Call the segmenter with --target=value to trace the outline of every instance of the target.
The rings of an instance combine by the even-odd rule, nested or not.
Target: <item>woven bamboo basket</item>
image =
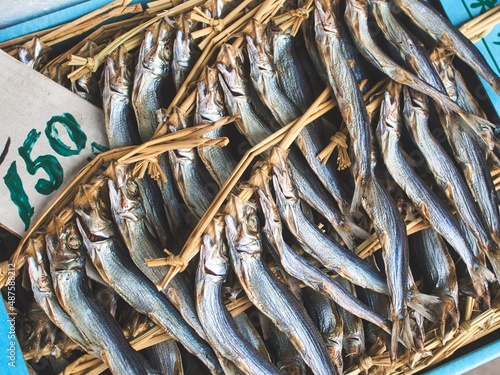
[[[189,91],[190,84],[198,79],[204,66],[222,43],[242,44],[243,38],[240,34],[253,19],[262,23],[273,22],[278,26],[296,33],[313,8],[313,1],[309,0],[303,7],[275,17],[283,2],[279,0],[266,0],[257,3],[253,0],[245,0],[222,20],[210,19],[196,7],[206,4],[207,0],[191,0],[181,3],[177,0],[158,0],[150,3],[145,11],[138,5],[129,6],[129,1],[116,1],[71,23],[37,33],[41,41],[50,46],[80,34],[80,30],[90,29],[118,15],[135,14],[133,18],[108,24],[99,28],[83,40],[47,65],[58,63],[80,66],[68,76],[72,81],[89,72],[94,71],[103,63],[107,55],[123,44],[129,51],[139,46],[145,29],[164,17],[172,17],[184,13],[197,20],[205,23],[207,27],[195,33],[202,54],[167,110],[168,114],[174,114],[174,108],[184,114],[189,114],[194,108],[196,91]],[[0,287],[6,286],[9,279],[8,265],[13,263],[17,275],[27,260],[26,245],[29,239],[40,235],[54,214],[70,221],[74,213],[66,209],[75,196],[79,186],[89,182],[103,166],[111,161],[135,165],[134,170],[140,178],[146,173],[155,178],[162,178],[160,170],[156,163],[156,156],[169,150],[207,145],[227,145],[227,139],[213,139],[201,137],[207,132],[234,121],[235,117],[226,117],[212,124],[196,126],[167,135],[166,124],[160,124],[153,139],[141,145],[110,150],[99,155],[83,168],[46,211],[30,228],[20,242],[11,259],[0,264]],[[459,329],[442,337],[435,331],[428,332],[425,343],[426,356],[408,352],[400,356],[395,363],[391,363],[387,349],[382,342],[375,343],[357,364],[346,370],[346,374],[355,375],[367,370],[374,373],[407,374],[416,373],[445,359],[464,346],[500,328],[500,306],[494,304],[490,309],[477,313],[474,309],[474,300],[468,296]],[[171,265],[169,272],[158,286],[163,287],[195,257],[200,247],[202,235],[215,215],[222,210],[225,202],[232,189],[239,183],[243,174],[260,154],[274,146],[288,149],[303,127],[337,106],[331,90],[327,88],[317,98],[311,106],[302,116],[273,134],[246,152],[228,180],[222,187],[202,219],[192,232],[179,255],[169,255],[165,258],[146,260],[150,267]],[[460,29],[472,41],[478,41],[500,22],[500,5],[463,25]],[[85,354],[67,367],[62,374],[99,374],[107,368],[100,360]],[[103,40],[124,28],[128,30],[108,44],[94,58],[83,58],[72,55],[88,40]],[[168,335],[155,325],[130,341],[135,349],[140,350],[169,339]],[[333,137],[331,143],[319,156],[327,159],[335,147],[339,149],[339,166],[348,167],[346,137]],[[389,84],[389,80],[384,80],[376,85],[365,97],[369,113],[374,114],[379,106],[381,98],[373,95]],[[358,247],[357,252],[363,259],[381,248],[376,236],[372,236]],[[227,302],[226,306],[233,316],[249,308],[252,303],[244,297]],[[34,35],[28,35],[6,42],[0,43],[0,47],[14,56],[16,51],[15,46],[32,39]],[[419,218],[407,223],[408,236],[428,226]],[[491,171],[496,189],[500,190],[500,169]],[[253,194],[253,189],[240,189],[240,199],[249,200]],[[248,186],[256,186],[261,176],[251,175]],[[269,173],[265,165],[258,171],[265,174]],[[243,11],[250,5],[254,6],[249,12]]]

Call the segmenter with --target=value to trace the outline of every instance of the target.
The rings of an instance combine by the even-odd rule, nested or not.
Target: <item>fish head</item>
[[[85,269],[85,255],[82,248],[82,239],[79,233],[75,221],[70,221],[70,222],[62,225],[58,230],[57,237],[55,238],[50,235],[46,235],[47,250],[51,265],[51,269],[58,271]]]
[[[298,196],[291,178],[288,171],[287,162],[287,151],[278,147],[274,147],[268,160],[269,164],[272,166],[273,172],[273,182],[276,193],[277,201],[284,206],[298,202]]]
[[[145,217],[142,205],[142,200],[139,193],[139,188],[137,183],[131,175],[128,166],[124,164],[116,164],[114,170],[114,176],[108,180],[108,186],[111,205],[116,213],[121,217],[125,219],[131,220],[136,222]]]
[[[219,81],[218,73],[217,69],[206,66],[202,78],[198,81],[197,90],[197,99],[196,114],[198,118],[212,122],[215,122],[224,116],[224,110],[223,97]]]
[[[53,351],[53,346],[54,346],[58,329],[50,320],[46,314],[37,303],[34,303],[29,306],[26,314],[21,319],[17,334],[22,352],[32,357],[37,363],[41,358],[41,357]]]
[[[46,293],[52,291],[52,282],[48,270],[48,261],[45,254],[45,242],[42,236],[28,239],[26,248],[29,255],[27,259],[32,288],[34,292],[41,293]]]
[[[144,55],[142,61],[142,67],[161,77],[165,77],[168,73],[172,52],[170,44],[170,40],[173,35],[172,28],[167,20],[163,19],[154,30],[155,34],[155,41],[149,49]]]
[[[451,53],[445,48],[438,47],[433,49],[433,50],[429,57],[444,86],[449,97],[454,101],[456,101],[458,97],[457,84],[456,85],[455,70],[451,60],[456,54]]]
[[[406,125],[409,129],[415,127],[417,127],[420,119],[428,119],[428,100],[426,95],[410,88],[404,86],[403,91],[404,103],[402,112]]]
[[[177,19],[177,29],[173,46],[173,55],[176,62],[178,64],[185,69],[189,68],[189,62],[191,58],[192,54],[191,49],[193,44],[193,40],[191,36],[191,33],[194,29],[198,23],[198,22],[188,17],[184,14],[181,14]]]
[[[226,207],[226,212],[230,212],[225,216],[226,224],[226,235],[234,250],[240,253],[244,253],[259,257],[262,250],[262,246],[259,234],[260,230],[258,222],[256,206],[254,203],[242,200],[242,199],[234,195],[232,195],[228,204]]]
[[[225,228],[223,216],[218,216],[213,219],[207,231],[203,236],[203,242],[201,246],[200,259],[205,273],[225,279],[228,268],[228,253],[224,237],[224,230]]]
[[[131,71],[132,55],[128,53],[124,46],[120,46],[117,50],[112,52],[107,58],[104,68],[104,72],[103,76],[105,81],[105,87],[110,86],[111,90],[124,96],[128,96],[131,88],[132,80],[130,75]]]
[[[45,64],[45,61],[49,51],[51,49],[41,41],[39,37],[35,36],[35,37],[22,45],[18,50],[18,59],[24,64],[34,69],[37,69]]]
[[[253,33],[246,34],[247,48],[251,69],[251,75],[256,76],[263,73],[274,74],[275,70],[274,66],[270,47],[266,33],[266,26],[254,20],[253,25]]]
[[[376,132],[380,144],[382,148],[382,153],[387,148],[390,141],[398,141],[401,136],[402,126],[399,106],[399,102],[389,91],[385,91],[383,99],[380,108],[380,116]]]
[[[243,73],[243,66],[244,60],[241,48],[236,48],[229,44],[223,44],[220,49],[216,65],[219,72],[219,81],[225,92],[235,95],[248,96],[249,92],[246,79]]]
[[[265,220],[265,224],[262,229],[266,233],[272,235],[277,232],[281,232],[281,222],[278,210],[275,203],[273,202],[272,197],[269,193],[264,192],[263,190],[259,189],[257,193],[259,197],[259,201]]]
[[[80,218],[80,221],[87,232],[94,237],[97,237],[103,239],[109,238],[114,236],[114,230],[112,221],[106,217],[108,209],[102,199],[101,194],[103,194],[106,181],[104,178],[93,179],[92,184],[84,184],[80,186],[74,200],[74,209]]]
[[[99,92],[96,76],[91,72],[82,76],[75,81],[71,83],[71,90],[76,93],[88,100],[92,101]],[[96,43],[88,40],[83,46],[76,54],[80,56],[86,58],[93,58],[99,49]]]
[[[332,34],[339,37],[339,32],[337,16],[333,9],[331,3],[326,0],[315,0],[315,5],[316,5],[314,13],[315,20],[314,27],[316,32],[317,38],[319,38],[327,33]]]

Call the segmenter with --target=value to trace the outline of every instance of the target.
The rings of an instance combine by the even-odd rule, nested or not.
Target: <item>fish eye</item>
[[[68,237],[68,239],[67,244],[69,248],[75,250],[79,249],[81,245],[81,241],[79,237],[76,235],[73,234]]]

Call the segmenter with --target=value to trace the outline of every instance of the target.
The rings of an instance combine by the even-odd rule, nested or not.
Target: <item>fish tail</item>
[[[444,339],[446,332],[446,324],[448,317],[450,320],[452,330],[456,330],[459,328],[460,318],[460,314],[459,309],[457,303],[453,297],[442,292],[439,296],[443,302],[442,306],[442,310],[440,322],[440,331],[441,339]]]
[[[390,355],[391,363],[395,363],[397,359],[398,355],[398,345],[400,341],[407,349],[414,349],[413,335],[412,331],[409,317],[407,312],[402,319],[395,314],[393,314],[393,321],[391,338],[391,342]]]
[[[472,269],[469,269],[469,273],[474,287],[475,295],[476,300],[481,301],[489,308],[491,304],[490,299],[490,294],[488,288],[488,283],[495,281],[495,276],[485,265],[480,265],[476,263]]]
[[[427,319],[433,322],[439,321],[440,316],[443,309],[443,303],[439,297],[422,293],[413,290],[410,294],[410,298],[408,302],[408,306]]]

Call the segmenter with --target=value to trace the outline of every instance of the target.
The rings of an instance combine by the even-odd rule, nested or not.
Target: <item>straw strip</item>
[[[256,7],[237,20],[232,24],[224,29],[221,33],[214,37],[207,37],[206,40],[208,44],[204,48],[201,55],[191,70],[167,109],[167,114],[172,114],[174,108],[180,104],[186,94],[187,89],[195,79],[197,77],[199,77],[204,68],[219,46],[227,39],[241,28],[253,17],[255,18],[260,6]]]
[[[46,224],[54,212],[60,212],[66,205],[72,201],[80,184],[87,183],[105,163],[114,160],[124,163],[130,158],[137,155],[141,151],[145,149],[145,147],[128,146],[111,150],[98,155],[80,171],[71,183],[62,191],[57,200],[50,205],[44,213],[30,228],[20,242],[9,262],[15,265],[15,271],[16,275],[24,264],[26,257],[23,250],[27,240],[42,226]],[[202,125],[195,127],[181,130],[175,133],[166,135],[150,141],[146,143],[146,147],[155,145],[162,146],[164,150],[176,148],[173,144],[180,141],[185,142],[193,134],[200,136],[213,129],[235,119],[237,117],[232,116],[223,118],[211,125]],[[0,274],[0,288],[6,285],[8,281],[7,272]],[[203,138],[205,142],[212,142],[211,138]],[[151,155],[145,152],[146,157]]]
[[[52,40],[45,42],[48,46],[52,46],[67,40],[73,37],[80,35],[82,30],[89,30],[104,22],[116,17],[120,17],[128,14],[128,15],[140,13],[143,11],[141,4],[136,4],[124,8],[120,8],[114,9],[108,13],[102,15],[91,19],[86,22],[74,27],[75,28],[63,33],[59,33],[54,36]],[[42,42],[46,36],[41,37]],[[53,31],[56,32],[57,30]]]
[[[209,39],[213,38],[224,30],[226,25],[228,25],[236,20],[241,17],[244,13],[245,8],[253,2],[253,0],[246,0],[242,2],[235,8],[225,17],[222,19],[217,19],[209,18],[200,10],[195,8],[196,14],[194,11],[191,15],[191,17],[202,15],[204,16],[195,19],[201,22],[207,23],[209,27],[199,30],[195,31],[191,33],[193,40],[203,36],[208,35],[208,37],[198,45],[201,50],[207,47]]]
[[[177,259],[181,259],[184,262],[188,262],[198,253],[201,236],[214,216],[219,210],[230,192],[250,165],[256,156],[267,150],[280,142],[283,143],[293,127],[294,132],[300,131],[306,124],[320,117],[330,110],[335,106],[335,101],[329,100],[321,103],[320,98],[323,102],[331,93],[331,88],[326,88],[323,92],[304,115],[295,121],[279,130],[256,145],[246,152],[227,181],[225,182],[212,203],[187,240]],[[180,270],[181,268],[173,266],[169,270],[166,276],[158,285],[158,289],[164,289],[168,283]],[[165,258],[164,262],[171,261],[171,258]]]
[[[460,27],[459,30],[470,39],[474,43],[478,41],[484,37],[491,32],[494,27],[500,22],[500,5],[496,6],[483,14],[476,17],[471,20]]]
[[[75,53],[83,47],[87,41],[91,40],[101,44],[104,40],[113,36],[120,30],[127,27],[135,27],[147,18],[143,15],[137,15],[137,16],[121,21],[114,22],[111,24],[107,24],[100,27],[78,43],[68,50],[64,52],[46,64],[40,71],[44,72],[52,66],[59,63],[64,65],[64,61],[68,59],[70,55]],[[127,49],[130,50],[128,47],[127,45]]]
[[[17,46],[21,45],[27,42],[35,37],[40,37],[56,29],[59,26],[54,26],[54,27],[43,30],[38,31],[28,34],[23,35],[16,38],[1,42],[0,43],[0,49],[2,49],[10,54],[14,54],[17,53]]]
[[[86,354],[75,361],[66,367],[62,374],[65,375],[77,374],[82,372],[85,374],[92,374],[97,375],[106,370],[109,367],[99,359],[92,356],[93,355]],[[170,335],[165,332],[159,327],[155,326],[137,337],[130,340],[129,341],[131,345],[135,350],[139,351],[157,344],[172,338]]]
[[[48,43],[53,40],[57,38],[62,34],[69,31],[90,20],[112,10],[116,8],[122,8],[126,6],[130,3],[130,0],[121,1],[119,0],[115,0],[110,3],[104,6],[82,16],[72,21],[62,25],[52,32],[44,35],[42,41]]]
[[[337,158],[338,170],[342,170],[347,168],[351,166],[351,161],[349,157],[348,152],[347,136],[343,132],[338,132],[330,138],[330,143],[326,146],[324,150],[319,153],[317,157],[322,163],[324,165],[326,164],[335,149],[338,148],[338,156]]]
[[[151,14],[155,14],[166,9],[172,8],[181,4],[183,2],[180,0],[156,0],[158,1],[153,1],[149,2],[146,6],[147,6],[146,13]]]
[[[73,82],[92,71],[93,69],[97,69],[108,55],[115,50],[121,45],[132,37],[134,37],[144,31],[148,27],[152,25],[156,22],[165,17],[171,17],[188,11],[195,7],[203,4],[207,0],[190,0],[180,4],[157,15],[153,18],[125,33],[111,42],[104,50],[94,56],[93,61],[88,61],[89,66],[86,64],[77,69],[67,77]]]
[[[310,13],[314,7],[314,0],[308,0],[306,4],[302,7],[297,9],[293,9],[283,14],[278,15],[271,18],[271,21],[283,32],[290,29],[290,34],[294,36],[296,35],[303,21],[308,18]]]

